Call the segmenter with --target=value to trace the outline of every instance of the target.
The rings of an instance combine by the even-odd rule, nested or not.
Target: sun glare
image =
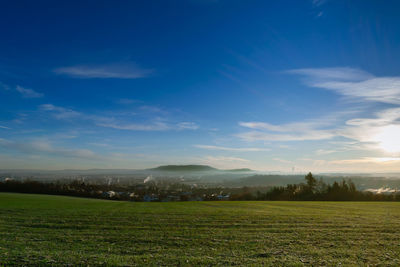
[[[380,148],[385,151],[387,152],[394,153],[400,152],[400,125],[390,125],[382,128],[382,130],[375,136],[374,140],[378,143]]]

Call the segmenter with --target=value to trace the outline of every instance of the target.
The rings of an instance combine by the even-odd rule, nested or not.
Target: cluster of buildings
[[[130,192],[121,192],[111,191],[101,192],[97,192],[97,194],[106,199],[117,199],[134,201],[153,202],[159,202],[182,201],[193,201],[216,200],[229,200],[231,194],[222,194],[224,193],[216,194],[217,193],[198,195],[191,192],[170,192],[169,194],[161,193],[153,193],[141,194]]]

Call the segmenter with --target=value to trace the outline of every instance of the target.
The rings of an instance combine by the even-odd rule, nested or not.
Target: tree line
[[[264,193],[258,191],[255,195],[245,192],[239,195],[232,195],[230,200],[270,200],[293,201],[400,201],[400,193],[380,194],[376,194],[371,192],[361,191],[357,190],[355,184],[350,180],[343,180],[340,182],[335,181],[331,184],[325,183],[322,178],[316,179],[310,171],[305,177],[305,183],[293,184],[289,184],[286,186],[277,186]]]
[[[31,180],[18,181],[14,180],[9,180],[0,182],[0,192],[11,192],[62,195],[99,198],[121,200],[128,200],[143,201],[146,196],[151,196],[158,201],[169,199],[173,201],[200,200],[270,200],[293,201],[400,201],[400,194],[396,192],[388,194],[379,194],[357,190],[355,184],[350,180],[336,181],[330,184],[323,181],[322,178],[317,179],[309,172],[305,177],[305,182],[297,184],[289,184],[285,186],[263,187],[224,188],[218,187],[211,188],[205,187],[195,187],[185,184],[161,182],[157,183],[153,182],[128,186],[111,184],[93,184],[77,180],[67,183],[58,181],[48,183]],[[115,193],[112,194],[106,194],[111,191]]]

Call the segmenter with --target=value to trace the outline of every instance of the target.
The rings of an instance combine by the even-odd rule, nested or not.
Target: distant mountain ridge
[[[211,167],[207,165],[165,165],[154,168],[153,168],[149,170],[160,171],[219,171],[218,169]]]
[[[254,171],[248,168],[241,168],[239,169],[233,169],[227,170],[225,171],[232,172],[250,172]]]
[[[199,165],[193,164],[191,165],[164,165],[154,168],[149,169],[149,170],[158,171],[186,171],[190,172],[195,171],[210,171],[229,172],[252,172],[253,170],[246,168],[233,169],[225,170],[218,169],[207,165]]]

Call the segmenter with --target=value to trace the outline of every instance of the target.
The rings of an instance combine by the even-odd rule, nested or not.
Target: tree
[[[309,172],[305,177],[308,186],[311,191],[314,191],[315,187],[316,187],[317,181],[313,176],[311,172]]]

